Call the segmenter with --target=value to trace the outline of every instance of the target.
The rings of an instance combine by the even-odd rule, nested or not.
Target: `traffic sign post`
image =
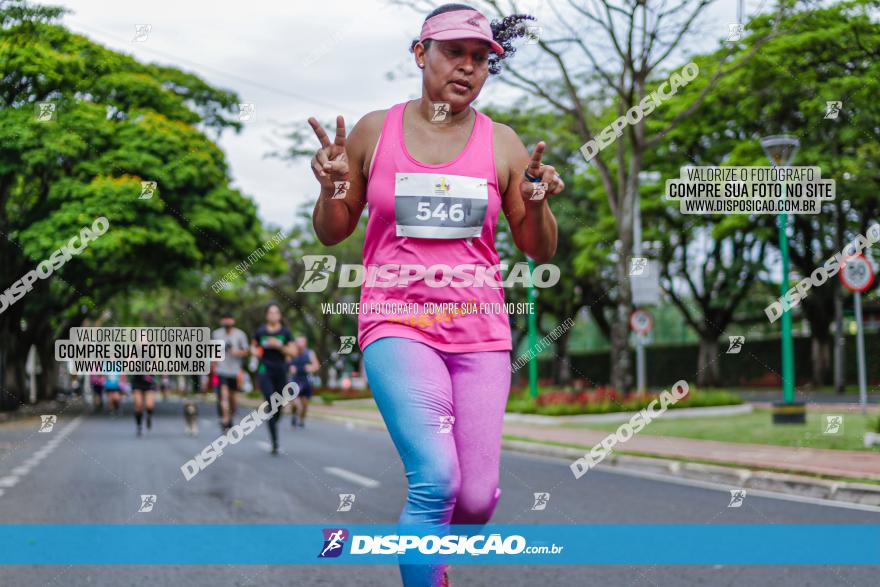
[[[871,264],[864,255],[859,254],[848,258],[844,261],[838,274],[841,281],[845,287],[854,293],[854,307],[857,326],[857,354],[860,404],[863,413],[867,412],[867,403],[866,376],[861,299],[861,293],[868,290],[871,286],[875,277]]]
[[[630,317],[630,324],[632,331],[639,335],[646,335],[653,328],[653,317],[648,311],[639,309],[633,312]]]

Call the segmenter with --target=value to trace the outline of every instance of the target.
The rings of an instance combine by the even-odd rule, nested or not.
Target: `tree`
[[[34,282],[32,291],[0,313],[0,385],[16,394],[23,388],[23,361],[31,345],[36,344],[45,365],[53,364],[53,340],[115,297],[137,289],[176,284],[192,268],[246,255],[259,243],[259,226],[253,202],[232,188],[224,154],[204,133],[241,127],[231,116],[237,97],[232,93],[214,89],[195,76],[169,67],[142,64],[130,57],[109,50],[54,23],[64,10],[14,1],[0,7],[0,211],[0,270],[3,287],[8,287],[101,216],[107,219],[110,229],[48,277]],[[157,183],[152,196],[141,198],[144,181]],[[45,380],[42,393],[50,391]]]
[[[766,43],[752,61],[721,82],[702,107],[670,133],[657,156],[672,168],[687,162],[697,165],[768,165],[758,143],[761,136],[785,132],[799,135],[802,146],[793,165],[820,166],[823,177],[836,181],[837,201],[825,203],[820,215],[794,215],[790,221],[794,232],[789,242],[793,267],[801,276],[808,276],[857,234],[864,231],[878,213],[880,178],[880,143],[875,139],[880,115],[876,97],[880,91],[880,67],[877,60],[880,43],[880,25],[873,21],[869,10],[880,5],[876,0],[852,0],[824,8],[798,11],[777,22],[766,16],[754,19],[747,28],[753,32],[743,40],[743,54],[775,27],[787,33]],[[800,307],[810,325],[812,378],[815,385],[827,384],[833,347],[830,327],[835,315],[835,297],[842,294],[837,281],[810,290]],[[775,217],[756,217],[744,226],[742,217],[727,218],[723,224],[740,223],[741,228],[759,232],[768,243],[776,248]],[[838,119],[825,119],[826,101],[844,102]],[[694,95],[701,91],[698,86],[684,88],[683,95]],[[719,58],[720,51],[707,58]]]

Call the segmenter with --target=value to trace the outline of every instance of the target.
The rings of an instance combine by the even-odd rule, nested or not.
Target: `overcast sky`
[[[325,0],[317,3],[309,1],[251,0],[247,2],[227,0],[157,0],[130,2],[99,0],[54,0],[73,11],[63,20],[66,26],[110,48],[133,55],[141,61],[162,63],[195,73],[214,86],[236,91],[243,102],[256,104],[256,119],[246,123],[240,134],[225,133],[220,142],[227,155],[236,187],[257,201],[261,218],[286,228],[292,224],[294,210],[303,201],[314,201],[319,190],[305,160],[292,164],[264,157],[267,153],[284,145],[279,137],[283,124],[304,124],[309,115],[327,121],[342,113],[349,130],[364,113],[420,96],[420,80],[404,75],[418,71],[408,50],[411,40],[417,37],[425,15],[406,8],[389,6],[385,0]],[[718,0],[703,20],[705,32],[690,38],[689,51],[710,50],[726,33],[728,24],[736,21],[736,1]],[[492,75],[475,106],[504,102],[515,96]],[[539,18],[539,24],[553,21],[546,0],[520,0],[516,5]],[[523,45],[515,57],[520,63],[539,53],[538,47]],[[150,24],[150,31],[144,42],[134,42],[137,24]],[[767,0],[747,0],[746,14],[760,7]],[[395,80],[385,78],[390,70],[398,73]]]

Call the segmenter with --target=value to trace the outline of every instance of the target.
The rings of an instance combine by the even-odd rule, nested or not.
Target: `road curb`
[[[667,459],[619,454],[612,454],[599,466],[649,472],[715,483],[737,488],[770,491],[833,501],[880,506],[880,486],[855,482],[839,481],[776,472],[688,462]],[[585,450],[517,440],[505,440],[501,443],[503,448],[520,452],[545,456],[576,459],[584,455]]]
[[[831,501],[880,506],[880,485],[825,479],[800,475],[761,470],[751,470],[746,468],[688,462],[656,457],[648,457],[613,453],[598,466],[645,472],[725,485],[735,488],[769,491]],[[585,451],[581,449],[527,441],[502,439],[502,448],[510,451],[573,460],[583,456]],[[356,427],[375,430],[386,430],[383,422],[365,418],[357,418],[316,412],[313,417],[334,421],[342,422]]]

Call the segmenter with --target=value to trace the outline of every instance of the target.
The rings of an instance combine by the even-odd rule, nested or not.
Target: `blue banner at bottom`
[[[389,525],[34,525],[0,525],[0,565],[250,565],[447,563],[452,564],[691,565],[880,565],[880,525],[515,525],[453,526],[438,536],[429,530]]]

